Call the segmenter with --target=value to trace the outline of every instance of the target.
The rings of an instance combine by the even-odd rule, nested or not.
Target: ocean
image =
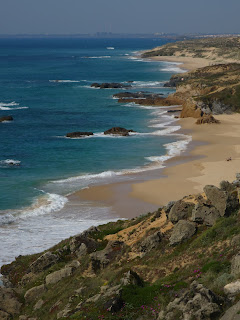
[[[41,251],[65,238],[78,233],[92,225],[98,225],[114,218],[109,209],[103,206],[96,207],[86,202],[76,205],[69,202],[66,196],[78,190],[93,185],[135,179],[133,173],[143,172],[164,166],[164,161],[185,150],[190,138],[174,132],[180,128],[173,116],[167,113],[166,108],[146,107],[133,104],[120,104],[111,96],[126,89],[100,89],[90,88],[93,82],[126,82],[133,81],[131,91],[148,91],[167,95],[175,90],[162,87],[172,74],[180,72],[178,64],[144,60],[139,57],[138,51],[162,45],[170,41],[166,39],[93,39],[49,38],[47,39],[0,39],[0,116],[11,115],[15,121],[0,123],[1,140],[0,157],[0,265],[10,262],[17,256]],[[103,131],[115,126],[123,127],[137,131],[128,137],[104,136]],[[65,138],[66,133],[74,131],[93,131],[95,136],[78,139]]]

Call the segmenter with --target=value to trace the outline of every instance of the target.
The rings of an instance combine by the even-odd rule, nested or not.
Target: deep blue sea
[[[165,44],[169,40],[157,39],[0,39],[0,116],[13,115],[14,121],[0,123],[1,140],[0,155],[0,239],[2,246],[0,254],[0,265],[11,260],[17,255],[39,251],[63,238],[78,232],[93,224],[97,224],[110,218],[104,208],[93,211],[85,203],[77,215],[68,210],[69,216],[62,210],[67,204],[66,195],[90,185],[128,179],[128,173],[147,171],[153,166],[161,167],[166,159],[177,154],[186,147],[188,140],[174,133],[179,127],[175,120],[164,108],[144,107],[131,104],[119,104],[111,95],[125,89],[95,89],[90,87],[92,82],[120,82],[133,81],[131,91],[148,91],[161,93],[168,95],[173,90],[162,86],[171,76],[180,70],[175,63],[144,61],[138,57],[138,51],[147,49]],[[137,133],[127,137],[104,136],[103,131],[115,126],[134,130]],[[95,133],[93,137],[78,139],[66,139],[65,134],[74,131],[91,131]]]

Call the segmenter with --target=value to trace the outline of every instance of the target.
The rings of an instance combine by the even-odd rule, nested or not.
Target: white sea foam
[[[1,102],[0,103],[0,110],[13,110],[24,109],[28,109],[28,107],[16,107],[19,106],[19,103],[17,103],[14,101],[9,103]]]
[[[82,82],[78,80],[49,80],[49,82],[62,83],[77,83]],[[85,80],[81,80],[83,81]]]
[[[72,177],[60,180],[52,181],[52,183],[59,184],[73,182],[80,180],[78,179],[84,180],[88,180],[103,179],[110,178],[114,177],[118,175],[121,175],[121,172],[107,171],[102,172],[97,174],[88,174]]]
[[[5,166],[19,166],[21,163],[21,161],[12,159],[8,159],[4,160],[0,160],[0,167]]]
[[[103,59],[107,58],[107,59],[112,57],[110,56],[90,56],[92,57],[88,57],[86,58],[93,59]]]
[[[114,50],[116,48],[112,47],[107,47],[108,50]]]
[[[162,81],[135,81],[131,84],[134,86],[139,87],[155,87],[160,88],[158,87],[163,87],[164,82]]]

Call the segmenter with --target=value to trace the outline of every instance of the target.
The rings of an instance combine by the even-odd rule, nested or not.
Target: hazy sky
[[[240,33],[240,0],[128,0],[0,0],[0,34],[17,34],[26,33],[30,34],[39,33],[47,33],[52,34],[110,32],[119,33],[145,33],[166,32],[189,33],[193,32],[212,33]]]

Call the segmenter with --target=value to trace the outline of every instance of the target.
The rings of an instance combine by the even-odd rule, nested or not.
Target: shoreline
[[[188,194],[202,193],[204,185],[210,184],[217,185],[223,180],[233,181],[240,167],[240,147],[238,143],[240,131],[238,127],[240,120],[240,114],[234,114],[230,115],[220,115],[216,117],[222,123],[216,124],[195,125],[196,119],[190,118],[180,119],[183,130],[192,130],[192,150],[186,155],[181,155],[173,158],[167,161],[167,167],[153,170],[150,175],[159,174],[159,177],[149,177],[149,180],[145,181],[128,182],[114,183],[102,186],[96,186],[76,192],[75,195],[81,199],[94,202],[97,201],[102,201],[106,204],[113,206],[116,212],[121,213],[120,208],[127,208],[128,204],[140,201],[139,206],[141,209],[143,203],[148,204],[157,208],[166,204],[170,201],[179,199]],[[135,214],[129,214],[125,209],[120,216],[122,218],[132,218]],[[231,157],[233,161],[226,161],[227,157]],[[119,193],[120,187],[123,191],[125,186],[125,192]],[[138,215],[144,212],[139,211]],[[104,195],[101,199],[101,194]]]

